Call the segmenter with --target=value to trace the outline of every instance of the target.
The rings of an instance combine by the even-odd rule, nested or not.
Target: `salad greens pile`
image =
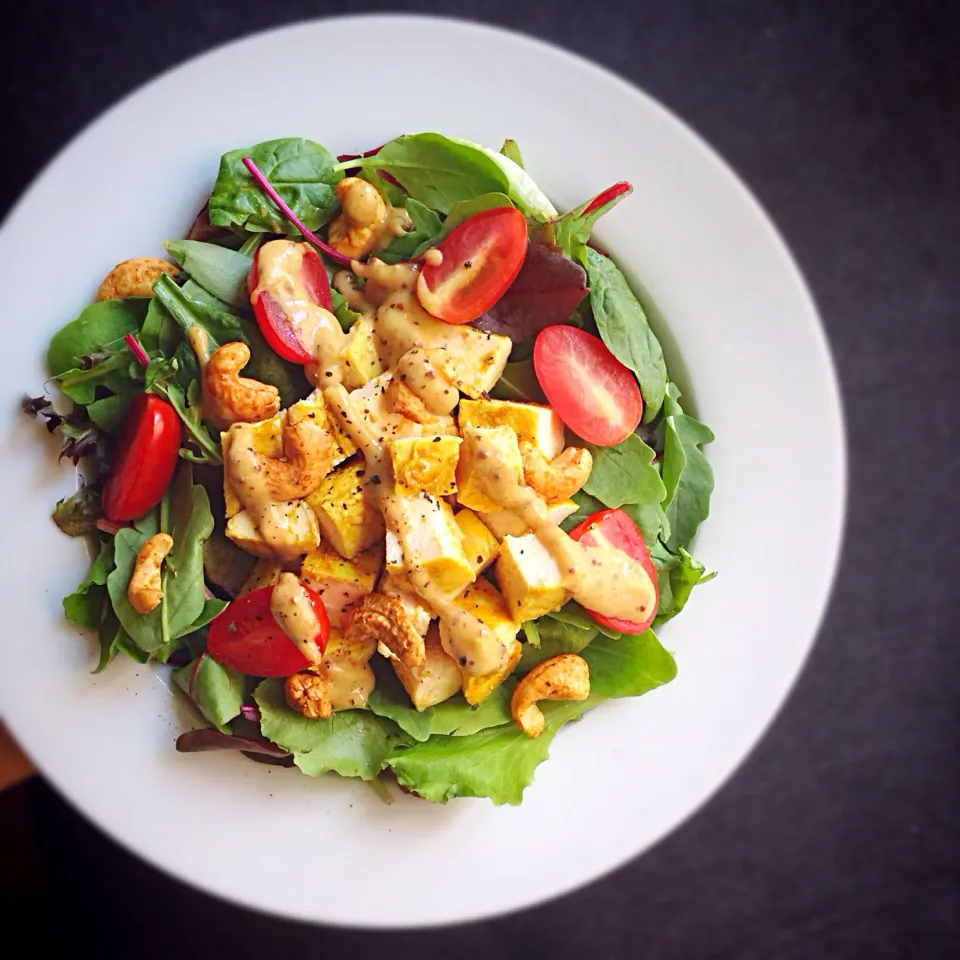
[[[46,354],[51,376],[73,407],[63,414],[44,396],[23,403],[62,436],[62,456],[87,463],[78,493],[58,504],[52,517],[65,534],[89,537],[97,549],[87,577],[62,603],[67,620],[99,636],[99,672],[120,652],[143,664],[149,660],[176,665],[174,680],[212,729],[181,737],[181,750],[235,748],[256,759],[295,765],[311,777],[329,771],[370,781],[389,770],[403,787],[431,801],[471,795],[516,805],[560,727],[605,700],[642,694],[673,679],[677,666],[651,630],[634,637],[603,627],[574,602],[522,626],[524,644],[519,669],[478,707],[470,707],[461,694],[418,713],[387,663],[375,657],[377,682],[366,709],[338,711],[328,719],[307,719],[284,702],[283,680],[249,678],[219,664],[205,652],[206,626],[230,603],[255,561],[224,537],[220,435],[201,415],[199,373],[187,331],[199,324],[213,345],[242,340],[252,351],[246,375],[278,387],[284,408],[312,390],[299,367],[281,360],[266,344],[251,314],[247,280],[258,245],[273,236],[300,237],[299,232],[259,187],[241,160],[250,157],[309,231],[319,231],[340,212],[335,189],[346,170],[371,182],[396,206],[405,206],[414,228],[374,255],[389,263],[418,257],[479,211],[513,205],[526,216],[531,244],[523,268],[506,294],[474,326],[512,337],[514,349],[493,397],[544,402],[532,362],[532,340],[545,325],[568,322],[597,335],[637,379],[644,403],[643,424],[615,447],[588,446],[594,469],[576,499],[578,510],[562,524],[568,530],[603,507],[622,508],[640,528],[656,568],[660,599],[656,627],[680,613],[697,585],[712,577],[689,549],[709,511],[714,475],[701,447],[714,439],[711,430],[684,407],[647,314],[615,261],[589,242],[595,222],[630,192],[626,184],[561,215],[526,171],[517,144],[508,139],[500,152],[433,132],[399,137],[364,155],[337,158],[315,141],[286,137],[224,154],[209,202],[187,237],[164,244],[180,273],[157,279],[152,296],[106,300],[90,305],[52,337]],[[144,390],[168,400],[184,425],[180,464],[160,504],[130,526],[104,521],[99,491],[109,472],[111,451],[131,401]],[[510,696],[520,675],[552,655],[579,652],[589,664],[592,690],[587,702],[545,702],[546,731],[532,740],[510,719]],[[127,586],[140,544],[157,531],[172,533],[174,546],[164,565],[162,602],[147,615],[136,612],[127,598]],[[345,330],[357,317],[334,289],[332,308]],[[123,338],[133,333],[150,362],[144,368]]]

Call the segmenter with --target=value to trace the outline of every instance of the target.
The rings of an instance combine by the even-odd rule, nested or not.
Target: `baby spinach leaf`
[[[51,338],[47,353],[47,361],[52,376],[56,377],[78,368],[78,357],[93,356],[107,344],[114,344],[126,334],[138,332],[148,309],[149,298],[124,298],[97,302],[85,308],[77,318],[64,326]]]
[[[397,742],[404,742],[404,737],[393,723],[366,710],[337,711],[328,719],[309,719],[290,709],[285,703],[282,678],[261,681],[252,694],[261,712],[261,731],[266,738],[293,754],[296,765],[310,777],[332,770],[343,776],[354,776],[367,781],[377,776],[388,754]]]
[[[432,240],[442,228],[441,220],[433,210],[411,197],[406,204],[406,210],[413,223],[413,230],[401,236],[395,237],[386,248],[378,251],[373,255],[384,262],[392,264],[412,258],[419,247],[423,245],[432,246]]]
[[[667,387],[664,411],[662,474],[665,490],[663,505],[671,529],[665,544],[673,550],[690,544],[700,524],[708,516],[714,483],[713,469],[699,446],[714,440],[714,434],[706,425],[683,412],[679,402],[679,389],[671,382]]]
[[[524,166],[521,153],[517,144],[513,139],[506,139],[501,148],[500,153],[522,168]]]
[[[385,144],[375,156],[348,161],[345,165],[361,165],[363,169],[385,171],[398,181],[411,197],[434,210],[448,215],[456,203],[474,198],[481,194],[498,192],[509,194],[510,182],[498,163],[482,149],[473,144],[448,138],[436,133],[422,133],[399,137]]]
[[[508,363],[505,367],[502,375],[489,394],[496,399],[545,403],[546,399],[541,388],[535,372],[532,359]]]
[[[659,642],[651,629],[639,635],[624,634],[616,638],[600,636],[582,654],[590,669],[591,692],[586,704],[592,706],[607,699],[639,696],[674,679],[677,672],[676,660]]]
[[[651,550],[651,556],[657,571],[659,603],[655,625],[659,626],[676,616],[684,607],[694,587],[715,578],[716,573],[707,573],[703,564],[692,557],[682,546],[676,554],[669,550],[659,541]]]
[[[118,430],[124,419],[127,410],[138,390],[130,390],[116,395],[93,401],[86,406],[86,412],[92,422],[101,430],[109,433]]]
[[[561,528],[568,532],[580,523],[597,512],[605,508],[605,504],[581,490],[574,494],[572,498],[577,505],[577,511],[565,519],[560,524]]]
[[[336,158],[320,144],[300,138],[284,138],[261,143],[249,148],[242,148],[224,153],[208,207],[210,221],[213,225],[251,232],[277,233],[298,236],[298,232],[262,191],[241,161],[248,155],[282,198],[309,230],[316,230],[336,215],[338,204],[334,187],[343,175],[335,169]]]
[[[648,423],[657,415],[663,403],[667,380],[667,374],[660,344],[650,328],[645,312],[621,272],[611,260],[594,250],[587,248],[586,253],[587,272],[590,285],[590,299],[594,317],[601,338],[614,355],[637,376],[644,403],[643,421]]]
[[[450,232],[471,216],[486,210],[509,206],[513,206],[512,201],[503,193],[488,193],[465,201],[461,201],[455,204],[437,232],[432,236],[425,240],[415,249],[413,256],[420,256],[429,248],[437,245],[448,236]]]
[[[583,487],[584,492],[597,499],[608,507],[624,509],[639,527],[648,545],[654,542],[667,523],[662,504],[666,492],[658,470],[653,463],[654,451],[635,434],[613,447],[601,447],[585,444],[592,454],[594,461],[591,473]]]
[[[100,544],[98,554],[92,564],[86,580],[80,584],[74,592],[63,599],[64,618],[80,627],[89,628],[98,626],[104,614],[104,604],[108,601],[106,588],[107,578],[113,567],[114,558],[112,539],[103,538]]]
[[[247,284],[253,260],[251,256],[215,244],[189,240],[171,240],[163,244],[174,259],[193,280],[205,290],[221,301],[236,307],[249,308],[250,302]]]
[[[221,665],[207,654],[201,654],[199,658],[187,664],[173,673],[173,678],[177,685],[194,703],[205,719],[222,732],[228,733],[227,723],[240,714],[246,683],[244,675]]]

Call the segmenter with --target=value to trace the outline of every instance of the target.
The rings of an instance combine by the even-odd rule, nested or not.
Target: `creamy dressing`
[[[333,635],[318,667],[313,670],[323,681],[332,707],[335,711],[365,707],[375,685],[375,676],[368,662],[375,649],[372,641],[348,643],[341,637]]]
[[[413,393],[417,394],[431,413],[438,415],[450,414],[459,401],[460,396],[458,388],[452,384],[453,378],[445,373],[449,368],[450,353],[442,349],[413,348],[405,353],[398,362],[394,376],[400,379]]]
[[[443,262],[443,252],[437,248],[434,247],[427,250],[423,255],[425,263],[432,266],[440,266]]]
[[[311,249],[307,244],[275,239],[263,245],[259,251],[259,279],[253,297],[268,293],[283,310],[300,340],[314,359],[316,368],[316,383],[341,381],[344,349],[346,345],[346,336],[333,314],[312,301],[300,275],[305,252]]]
[[[321,662],[322,657],[316,641],[321,629],[320,623],[307,592],[295,574],[287,572],[282,574],[271,592],[270,607],[271,613],[275,621],[311,664],[317,664]]]
[[[507,648],[498,635],[474,615],[458,606],[434,583],[423,567],[409,562],[415,552],[411,547],[415,527],[417,499],[398,496],[395,491],[390,458],[363,418],[356,410],[349,394],[341,385],[333,385],[324,392],[342,427],[365,457],[367,476],[371,478],[371,490],[384,518],[386,528],[396,536],[401,546],[409,584],[439,618],[444,628],[447,652],[459,662],[464,674],[474,676],[486,675],[501,669],[507,661]]]
[[[213,411],[209,409],[210,405],[207,400],[204,388],[204,372],[210,359],[211,351],[210,339],[206,330],[200,324],[193,324],[187,331],[188,342],[196,357],[199,370],[198,383],[200,387],[201,399],[200,408],[196,411],[200,420],[210,419],[219,430],[227,429],[230,424],[223,422],[221,418],[212,416]]]
[[[344,297],[347,307],[351,310],[367,317],[373,318],[376,314],[376,306],[368,300],[363,290],[358,285],[356,276],[349,270],[338,270],[333,276],[332,281],[333,288]]]

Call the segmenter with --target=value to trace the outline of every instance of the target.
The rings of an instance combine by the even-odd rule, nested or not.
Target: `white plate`
[[[6,559],[0,590],[6,622],[0,650],[0,706],[12,730],[53,784],[97,825],[126,847],[185,881],[252,907],[302,919],[368,926],[433,924],[473,919],[523,907],[586,883],[648,848],[702,804],[742,761],[775,715],[810,650],[831,586],[841,537],[845,476],[841,410],[829,353],[813,304],[789,252],[751,195],[707,146],[656,103],[612,74],[555,48],[489,27],[411,16],[334,19],[282,29],[230,44],[167,73],[115,106],[70,144],[41,175],[9,217],[0,236],[4,289],[3,469],[0,484]],[[40,390],[47,337],[88,303],[103,275],[121,258],[161,253],[160,240],[182,235],[211,187],[222,151],[277,136],[306,135],[339,152],[364,150],[399,133],[435,130],[498,147],[505,136],[518,139],[529,171],[562,210],[620,179],[632,180],[636,193],[603,221],[598,239],[628,268],[664,320],[658,327],[671,356],[682,354],[700,413],[718,435],[708,452],[718,479],[711,512],[695,551],[720,577],[697,590],[687,610],[661,633],[680,664],[676,681],[640,699],[605,704],[561,733],[519,808],[496,808],[485,800],[459,800],[442,807],[404,797],[388,807],[359,783],[260,766],[232,754],[177,755],[173,739],[189,721],[155,671],[122,661],[92,678],[93,644],[62,621],[60,599],[84,576],[86,561],[81,543],[65,540],[48,518],[52,504],[75,486],[71,469],[59,468],[43,430],[15,410],[21,395]]]

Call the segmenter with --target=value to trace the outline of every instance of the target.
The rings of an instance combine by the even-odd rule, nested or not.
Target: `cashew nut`
[[[161,563],[173,547],[173,539],[168,533],[158,533],[145,540],[137,554],[134,568],[128,585],[127,594],[131,606],[140,614],[148,613],[159,605],[163,596],[161,576]]]
[[[290,708],[311,719],[327,718],[332,714],[333,710],[326,683],[320,676],[310,672],[300,672],[287,677],[284,685],[285,699]]]
[[[407,666],[415,667],[421,665],[425,658],[424,638],[412,624],[401,602],[397,597],[374,593],[366,596],[350,611],[345,615],[349,620],[345,635],[347,642],[354,643],[370,636],[384,645],[391,654]]]
[[[525,482],[545,499],[549,503],[556,503],[570,498],[583,486],[590,474],[593,462],[591,453],[583,448],[569,447],[553,460],[549,462],[536,445],[528,441],[521,441],[519,445],[522,456]]]
[[[434,419],[421,398],[414,393],[409,387],[396,376],[393,376],[384,392],[384,405],[389,412],[401,415],[420,424],[427,423]]]
[[[153,295],[152,287],[155,281],[163,274],[175,277],[180,269],[174,264],[162,259],[153,257],[139,257],[126,260],[118,264],[109,272],[100,285],[97,294],[97,301],[126,297],[149,297]]]
[[[284,459],[273,458],[253,451],[263,487],[272,499],[279,502],[302,500],[315,490],[332,469],[338,448],[334,438],[324,425],[319,424],[313,419],[306,418],[293,423],[288,419],[283,428],[282,439]]]
[[[585,700],[590,694],[589,666],[583,658],[575,654],[560,654],[544,661],[536,666],[519,681],[511,700],[511,713],[515,721],[529,738],[540,737],[545,725],[544,716],[537,704],[538,700]]]
[[[251,423],[266,419],[276,414],[280,408],[279,392],[275,386],[239,376],[240,372],[250,360],[249,346],[241,342],[229,342],[213,352],[203,369],[203,395],[205,408],[204,415],[222,429],[226,429],[234,423],[241,422]]]
[[[335,188],[343,212],[329,225],[328,242],[339,252],[353,258],[362,258],[374,249],[380,237],[381,227],[387,217],[387,207],[378,190],[371,184],[359,178],[348,177],[341,180]]]

